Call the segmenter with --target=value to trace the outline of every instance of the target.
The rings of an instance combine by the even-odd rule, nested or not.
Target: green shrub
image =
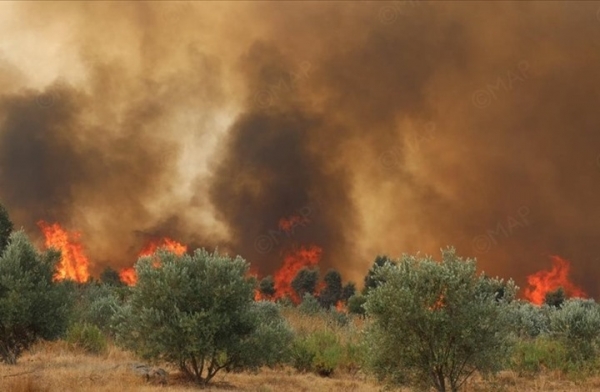
[[[307,292],[302,296],[302,301],[298,307],[298,310],[302,313],[309,315],[314,315],[319,313],[322,309],[317,299],[311,294]]]
[[[342,357],[340,361],[339,368],[348,373],[352,374],[356,374],[356,372],[362,368],[365,361],[364,356],[365,349],[362,344],[353,342],[354,341],[349,341],[344,344],[343,349],[343,353]]]
[[[313,370],[313,360],[315,356],[315,353],[310,346],[308,340],[304,337],[305,338],[298,337],[293,341],[291,351],[291,365],[297,370],[301,372],[307,372]]]
[[[544,369],[551,370],[566,370],[566,365],[568,361],[567,349],[562,342],[547,336],[543,336],[533,339],[525,339],[516,343],[513,353],[511,363],[511,368],[519,373],[520,375],[527,374],[531,375],[539,372]]]
[[[120,300],[118,290],[127,289],[106,284],[93,282],[85,285],[79,288],[79,295],[75,305],[74,313],[72,319],[72,323],[84,323],[97,326],[104,334],[111,335],[113,334],[112,326],[115,315],[122,305],[122,301]]]
[[[327,376],[331,375],[341,362],[344,353],[344,349],[335,333],[327,330],[324,330],[315,332],[303,337],[299,337],[294,341],[292,351],[292,365],[299,371],[312,371],[322,376]]]
[[[106,351],[107,345],[106,339],[102,332],[97,326],[84,323],[75,323],[68,329],[66,340],[69,344],[75,347],[80,348],[89,353],[96,354],[100,354]]]
[[[548,333],[550,328],[550,314],[555,310],[547,305],[539,306],[533,304],[527,301],[514,301],[510,306],[514,317],[513,324],[513,329],[516,335],[522,338],[534,338],[542,334]]]
[[[588,362],[593,361],[598,357],[600,338],[600,306],[593,300],[571,299],[564,302],[559,309],[554,309],[550,314],[550,332],[552,336],[564,342],[566,348],[568,348],[569,360],[575,363],[580,362]]]
[[[350,321],[350,317],[347,314],[332,307],[327,313],[328,323],[329,323],[334,327],[344,327],[348,325]]]
[[[68,319],[71,308],[72,297],[69,283],[57,283],[52,280],[56,264],[60,258],[60,254],[52,250],[41,254],[37,252],[24,233],[20,231],[11,234],[8,244],[0,256],[0,360],[10,364],[15,364],[22,352],[38,339],[55,339],[63,334],[68,324]]]
[[[230,369],[251,369],[256,370],[262,366],[272,367],[289,361],[291,346],[294,334],[288,323],[281,315],[278,304],[268,301],[261,301],[253,303],[251,312],[256,328],[253,333],[240,343],[240,347],[236,354],[238,358],[232,362]]]
[[[365,310],[363,306],[366,302],[366,296],[360,294],[356,294],[349,298],[348,303],[348,309],[349,313],[358,315],[362,316],[365,315]]]

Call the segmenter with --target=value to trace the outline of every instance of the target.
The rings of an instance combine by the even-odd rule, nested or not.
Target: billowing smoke
[[[129,3],[125,4],[2,4],[0,56],[0,194],[18,224],[35,233],[37,219],[60,222],[80,232],[98,271],[105,265],[126,266],[146,236],[168,235],[193,246],[215,246],[246,257],[262,275],[278,269],[282,254],[293,245],[314,244],[323,248],[322,268],[338,267],[347,278],[359,280],[377,253],[437,253],[439,248],[454,244],[461,255],[476,256],[487,273],[515,277],[522,286],[526,275],[549,265],[553,253],[572,261],[574,278],[591,295],[598,294],[600,215],[600,132],[599,100],[600,28],[598,5],[587,3],[400,3],[312,4]],[[282,230],[280,221],[300,216],[291,230]]]

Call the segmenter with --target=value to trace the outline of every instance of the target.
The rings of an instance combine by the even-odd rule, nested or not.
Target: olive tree
[[[256,348],[270,332],[286,335],[285,325],[273,315],[274,309],[266,305],[256,305],[253,299],[256,280],[248,275],[248,265],[239,255],[236,259],[203,250],[196,250],[193,255],[178,256],[166,251],[160,251],[152,257],[140,258],[135,267],[138,279],[127,301],[115,318],[118,341],[147,359],[162,360],[175,364],[186,374],[201,384],[206,384],[222,369],[241,369],[273,364],[280,355],[269,349],[280,348],[278,344],[286,338],[278,335],[269,347]],[[274,317],[270,324],[262,323],[265,313]]]
[[[72,297],[65,283],[56,283],[52,281],[55,266],[61,255],[53,250],[41,254],[36,250],[22,231],[12,233],[4,251],[0,256],[0,360],[9,364],[15,364],[22,352],[38,339],[51,339],[59,337],[66,330],[72,301]]]
[[[550,312],[550,332],[553,337],[558,339],[564,343],[567,348],[569,359],[575,362],[587,361],[595,359],[600,347],[600,306],[593,299],[582,299],[577,298],[564,301],[561,307]]]
[[[370,289],[365,307],[373,322],[367,333],[372,368],[381,379],[396,384],[407,384],[426,389],[432,386],[439,391],[457,391],[466,380],[476,371],[484,373],[497,370],[509,356],[511,343],[510,322],[510,312],[506,311],[507,305],[514,297],[517,288],[511,280],[507,282],[477,274],[475,261],[470,259],[464,260],[456,255],[454,249],[442,250],[442,261],[438,262],[429,257],[404,255],[397,264],[386,263],[375,269],[373,278],[381,283]]]

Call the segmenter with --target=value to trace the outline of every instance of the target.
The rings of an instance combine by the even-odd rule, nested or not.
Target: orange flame
[[[337,311],[343,313],[347,313],[347,308],[343,302],[344,301],[338,300],[335,306],[335,307]]]
[[[292,250],[285,255],[283,265],[274,275],[275,288],[276,292],[273,299],[281,298],[287,296],[291,298],[295,303],[299,303],[300,300],[292,288],[291,283],[297,274],[302,268],[307,267],[315,266],[320,260],[322,252],[321,248],[315,245],[305,247],[303,246]]]
[[[80,233],[76,232],[69,233],[61,227],[58,223],[50,224],[39,220],[38,224],[45,237],[45,246],[48,248],[53,248],[61,252],[61,258],[56,268],[56,272],[54,276],[55,281],[68,279],[82,283],[87,281],[89,277],[89,262],[83,251],[83,247],[80,243]]]
[[[585,292],[569,280],[570,264],[568,261],[563,259],[558,256],[551,256],[553,265],[551,271],[539,271],[527,277],[527,282],[531,286],[525,289],[524,294],[525,298],[531,302],[540,305],[544,302],[546,294],[562,287],[568,297],[586,297]]]
[[[135,271],[134,268],[130,267],[131,268],[126,268],[121,270],[119,273],[120,280],[124,283],[129,286],[133,286],[136,284],[137,280],[137,276]]]
[[[180,256],[187,252],[187,246],[184,245],[167,237],[157,240],[153,240],[146,244],[138,256],[143,257],[151,256],[156,253],[159,249],[164,249],[177,255]],[[131,267],[120,270],[119,274],[120,280],[128,286],[134,286],[137,281],[137,276],[134,268]],[[154,265],[157,267],[160,266],[160,262],[156,260]]]
[[[169,238],[161,238],[163,239],[150,241],[143,249],[139,254],[139,257],[151,256],[159,249],[165,249],[168,251],[180,256],[187,252],[187,246]]]

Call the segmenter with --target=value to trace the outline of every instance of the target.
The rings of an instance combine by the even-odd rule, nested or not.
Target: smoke
[[[167,235],[193,246],[215,246],[246,257],[261,274],[274,273],[287,250],[296,245],[313,244],[323,248],[322,268],[338,267],[346,278],[359,281],[378,252],[396,256],[404,252],[438,253],[438,248],[453,244],[461,255],[477,257],[486,273],[514,278],[523,286],[526,275],[550,265],[550,254],[572,261],[573,279],[593,295],[599,294],[597,238],[600,234],[597,194],[600,190],[600,115],[596,109],[599,94],[600,28],[597,5],[586,3],[428,3],[222,4],[179,3],[75,4],[5,4],[0,30],[7,39],[0,48],[0,196],[19,224],[34,232],[36,220],[58,221],[80,231],[97,268],[129,264],[146,236]],[[280,219],[302,215],[290,232],[280,229]]]

